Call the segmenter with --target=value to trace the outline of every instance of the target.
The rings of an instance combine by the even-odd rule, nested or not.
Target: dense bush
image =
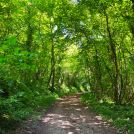
[[[98,114],[102,116],[105,120],[106,119],[113,124],[118,127],[120,131],[124,131],[124,132],[126,131],[130,133],[128,134],[133,134],[134,130],[134,124],[133,126],[134,120],[134,105],[115,105],[114,102],[113,102],[108,98],[106,98],[98,100],[96,98],[92,93],[90,93],[82,95],[81,100],[83,103],[87,104],[87,106]]]
[[[37,93],[35,94],[31,93],[32,95],[27,94],[26,96],[25,93],[20,93],[17,95],[11,96],[7,99],[2,99],[1,97],[0,104],[0,112],[1,110],[0,117],[0,121],[1,119],[0,126],[0,130],[4,130],[4,129],[8,130],[9,129],[13,129],[16,125],[17,127],[18,122],[22,122],[22,120],[27,119],[29,117],[30,117],[38,112],[42,109],[46,109],[55,101],[58,96],[59,95],[53,94],[45,94],[47,93],[37,94]]]

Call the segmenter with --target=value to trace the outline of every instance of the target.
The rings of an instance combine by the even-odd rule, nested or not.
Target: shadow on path
[[[59,99],[51,109],[49,109],[48,113],[44,116],[43,116],[33,127],[31,123],[31,130],[26,131],[25,134],[118,134],[115,128],[108,123],[103,120],[102,120],[101,116],[98,116],[93,113],[90,111],[89,111],[88,107],[82,106],[84,105],[80,103],[80,95],[76,95],[74,96],[70,96]]]
[[[33,122],[34,121],[29,122],[25,129],[16,133],[17,134],[118,134],[115,128],[108,123],[106,121],[102,120],[101,116],[97,116],[97,115],[90,111],[89,111],[88,107],[84,106],[80,102],[80,94],[77,95],[64,97],[58,100],[48,111],[40,120]]]

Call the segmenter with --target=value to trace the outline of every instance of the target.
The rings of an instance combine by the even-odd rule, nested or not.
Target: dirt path
[[[103,119],[99,116],[97,116],[93,113],[89,111],[87,107],[83,106],[83,104],[81,104],[79,99],[79,95],[75,95],[77,96],[73,96],[65,97],[57,101],[55,105],[50,109],[49,109],[47,114],[44,116],[42,116],[41,120],[38,121],[34,123],[29,124],[29,125],[25,131],[26,132],[20,132],[17,134],[118,134],[115,128],[114,128],[106,122],[102,120]]]

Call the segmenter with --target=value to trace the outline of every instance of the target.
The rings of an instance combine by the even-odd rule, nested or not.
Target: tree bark
[[[115,69],[114,76],[114,84],[113,82],[114,86],[114,99],[117,104],[119,103],[119,88],[118,84],[120,83],[118,83],[119,77],[119,71],[117,58],[116,51],[116,47],[113,41],[110,29],[109,24],[109,19],[107,14],[105,10],[104,12],[106,19],[107,33],[108,31],[109,42],[111,51],[112,61],[113,64]]]

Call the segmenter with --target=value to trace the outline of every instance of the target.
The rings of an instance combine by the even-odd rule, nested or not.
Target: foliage
[[[105,97],[117,104],[126,104],[131,105],[134,101],[134,26],[134,8],[134,4],[133,0],[115,0],[111,1],[99,0],[94,1],[92,0],[15,0],[1,0],[0,3],[0,77],[0,118],[18,120],[30,114],[33,108],[44,104],[49,106],[49,102],[43,103],[45,97],[55,93],[61,95],[73,93],[86,90],[94,92],[95,96],[98,100]]]
[[[1,125],[0,130],[3,131],[5,130],[7,132],[11,129],[15,129],[14,127],[18,126],[19,123],[23,120],[28,118],[35,114],[42,108],[46,110],[56,99],[58,96],[55,94],[48,94],[50,95],[42,94],[35,94],[31,96],[30,100],[28,97],[30,97],[28,94],[28,96],[23,94],[24,93],[20,93],[20,94],[12,96],[9,98],[5,100],[1,100],[0,107],[1,114],[0,121],[1,119],[0,127]],[[25,101],[25,102],[23,101],[24,99]],[[27,102],[26,100],[27,98]]]
[[[101,99],[102,100],[97,100],[93,94],[91,93],[87,93],[83,95],[82,94],[81,101],[89,106],[89,108],[90,108],[98,114],[102,116],[102,117],[106,119],[113,124],[118,127],[120,131],[124,131],[124,132],[128,131],[130,133],[128,134],[133,134],[134,130],[133,121],[134,123],[134,106],[132,105],[115,105],[112,101],[107,98]]]

